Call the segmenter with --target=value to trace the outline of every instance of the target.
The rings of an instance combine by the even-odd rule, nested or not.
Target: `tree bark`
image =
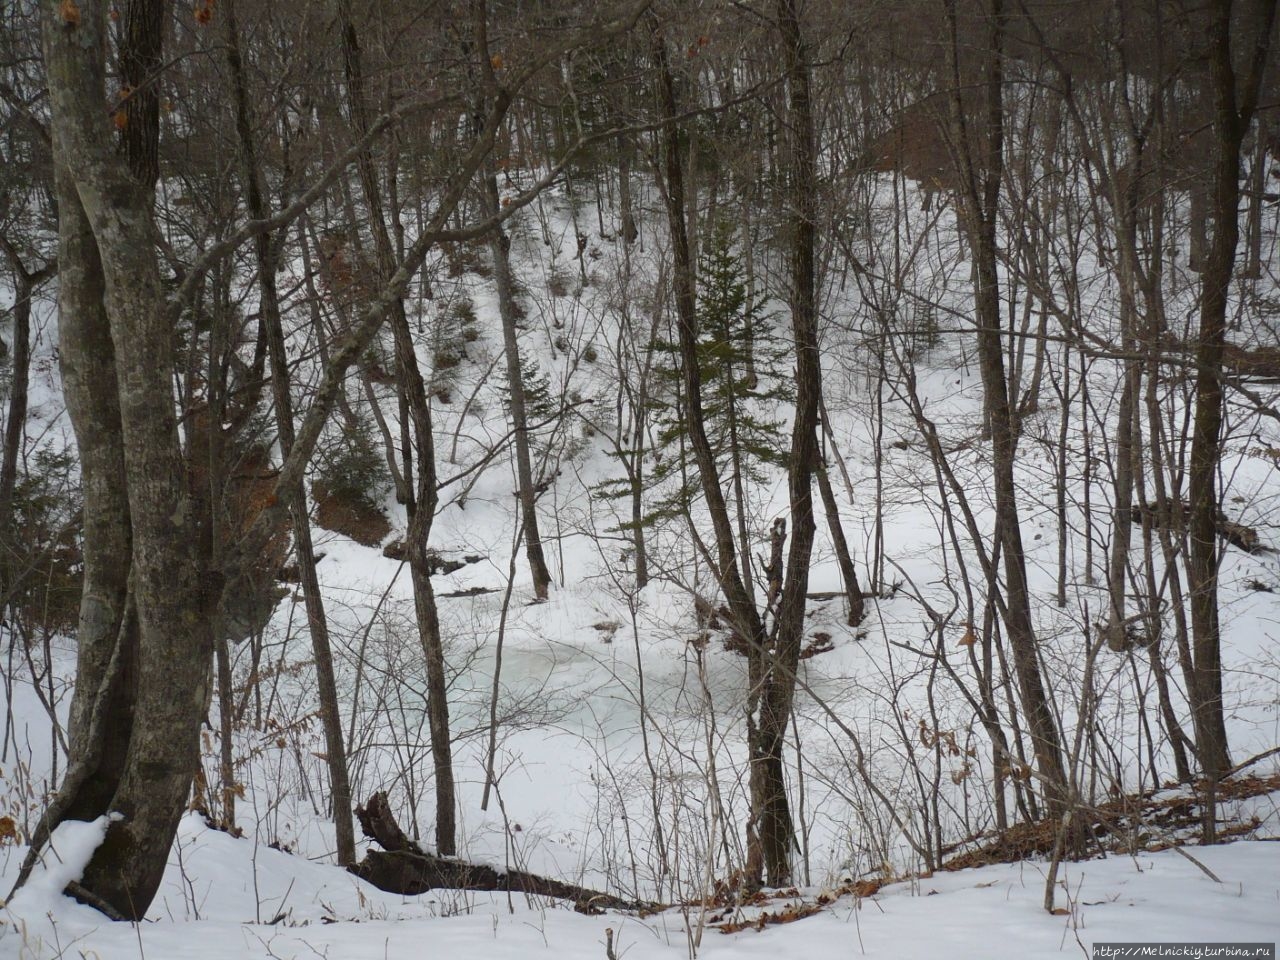
[[[427,714],[433,761],[436,804],[436,847],[439,854],[450,857],[456,850],[456,792],[453,772],[444,652],[430,570],[427,546],[438,501],[433,425],[427,391],[419,366],[402,296],[395,297],[388,312],[396,349],[398,378],[407,408],[417,454],[416,488],[406,506],[409,521],[406,542],[419,636],[424,655],[428,690]],[[387,279],[393,274],[396,258],[387,226],[386,211],[370,151],[365,150],[357,158],[357,167],[369,212],[380,277]],[[348,2],[339,3],[343,37],[343,52],[352,122],[360,134],[368,128],[361,49]],[[406,484],[414,476],[406,445]]]
[[[343,737],[328,624],[317,574],[305,486],[300,476],[283,491],[291,521],[302,592],[315,663],[321,722],[324,732],[338,863],[345,865],[355,864],[356,856],[352,816],[353,803]],[[281,455],[287,459],[296,442],[291,386],[276,280],[275,234],[265,231],[254,238],[259,297],[259,320],[266,332],[273,396]],[[236,126],[248,212],[255,219],[265,219],[269,215],[258,148],[254,137],[234,4],[228,0],[224,13],[227,38],[227,56],[232,79]]]
[[[991,440],[997,539],[1002,552],[1005,575],[1005,603],[1002,609],[1015,672],[1038,769],[1045,781],[1051,809],[1061,812],[1067,796],[1067,777],[1058,729],[1045,691],[1032,619],[1013,467],[1017,448],[1017,428],[1009,397],[1001,333],[1003,327],[999,291],[997,222],[1003,172],[1003,42],[1005,30],[1004,0],[992,0],[988,18],[990,38],[982,83],[986,99],[982,138],[983,157],[975,158],[963,106],[955,0],[947,0],[946,9],[950,39],[952,123],[956,136],[965,231],[970,242],[974,264],[977,339],[988,429]]]
[[[1208,34],[1215,151],[1211,200],[1213,231],[1201,272],[1199,333],[1196,354],[1195,409],[1189,473],[1190,519],[1190,550],[1188,568],[1193,645],[1192,708],[1200,765],[1212,785],[1231,766],[1223,712],[1217,571],[1219,564],[1217,475],[1222,447],[1223,399],[1222,366],[1226,337],[1227,298],[1235,264],[1239,235],[1238,209],[1240,197],[1239,170],[1241,146],[1255,111],[1276,13],[1274,4],[1264,3],[1258,38],[1243,85],[1238,87],[1232,56],[1232,0],[1215,0]]]
[[[104,280],[97,245],[68,171],[60,162],[55,169],[55,190],[59,200],[59,355],[64,393],[78,448],[82,475],[84,576],[77,628],[77,677],[68,726],[68,772],[31,843],[35,848],[62,819],[89,819],[101,813],[114,794],[125,762],[133,724],[133,693],[136,682],[138,640],[135,622],[127,616],[132,535],[124,467],[114,349],[103,303]]]
[[[518,316],[509,252],[511,242],[501,226],[494,228],[489,238],[494,279],[502,325],[504,350],[517,469],[517,496],[520,506],[526,557],[533,582],[535,598],[540,601],[546,601],[551,578],[545,558],[537,517],[537,491],[532,468],[522,360],[519,348],[517,324]],[[499,195],[494,167],[491,161],[486,166],[482,183],[483,209],[486,216],[495,216],[499,211]]]
[[[796,407],[788,472],[788,488],[792,531],[786,557],[785,574],[778,599],[772,649],[752,650],[751,662],[753,710],[749,709],[751,824],[748,830],[747,865],[775,886],[790,882],[794,827],[786,790],[783,747],[792,709],[803,634],[810,561],[816,529],[812,490],[813,474],[819,460],[817,440],[821,376],[817,324],[815,244],[817,169],[807,48],[795,0],[778,0],[776,12],[787,84],[788,169],[786,199],[790,243],[789,298],[796,362]],[[762,877],[756,872],[750,878],[758,883]]]
[[[125,762],[108,808],[119,814],[86,868],[81,886],[124,917],[140,918],[159,884],[198,758],[200,723],[208,701],[210,652],[203,620],[217,589],[197,568],[193,545],[198,542],[180,449],[170,379],[173,340],[153,246],[152,185],[129,173],[137,154],[123,158],[110,149],[109,117],[104,116],[106,4],[86,0],[75,23],[65,18],[53,4],[46,6],[43,33],[55,148],[87,218],[102,263],[103,302],[115,353],[124,472],[131,525],[134,592],[140,635],[133,727]],[[131,6],[130,14],[149,19],[162,17],[166,6],[157,0]],[[112,562],[127,567],[126,557],[116,555]]]

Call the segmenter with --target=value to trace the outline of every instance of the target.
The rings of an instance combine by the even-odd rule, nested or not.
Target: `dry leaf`
[[[963,647],[973,647],[976,643],[976,637],[972,625],[969,625],[959,642],[959,645]]]
[[[59,9],[59,14],[66,25],[77,26],[81,23],[81,15],[79,9],[74,0],[62,0]]]

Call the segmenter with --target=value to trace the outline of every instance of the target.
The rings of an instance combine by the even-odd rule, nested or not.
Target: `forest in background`
[[[500,783],[507,737],[564,724],[543,689],[513,695],[502,662],[564,629],[567,604],[605,604],[588,643],[635,646],[623,687],[638,751],[616,796],[624,815],[601,832],[619,851],[579,867],[627,903],[676,902],[810,882],[842,842],[861,873],[931,872],[971,849],[1065,858],[1161,842],[1160,787],[1188,785],[1195,801],[1173,819],[1206,844],[1249,829],[1221,813],[1276,747],[1280,341],[1276,243],[1280,192],[1275,5],[1265,1],[654,3],[272,3],[8,3],[0,43],[0,204],[6,395],[0,480],[6,760],[17,768],[3,824],[27,849],[19,886],[58,824],[118,813],[69,893],[113,918],[145,917],[189,806],[221,829],[264,836],[262,808],[309,804],[333,835],[322,854],[387,888],[478,883],[479,868],[447,873]],[[49,733],[37,758],[13,721],[18,687],[45,712]],[[641,648],[656,643],[687,672],[651,695]],[[297,753],[296,772],[261,781],[272,742]],[[360,601],[342,587],[369,575]]]

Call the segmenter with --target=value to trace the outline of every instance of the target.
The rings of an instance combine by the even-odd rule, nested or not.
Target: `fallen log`
[[[385,792],[377,792],[355,811],[365,836],[383,847],[383,851],[369,850],[361,862],[349,868],[353,873],[382,890],[402,895],[415,896],[437,888],[483,891],[510,891],[573,901],[575,912],[598,915],[606,909],[648,911],[656,908],[655,904],[628,900],[598,891],[523,871],[498,869],[494,867],[430,854],[404,833],[391,813]]]
[[[493,588],[480,586],[476,586],[468,588],[461,589],[437,594],[437,598],[466,598],[495,593],[499,592],[497,588]]]
[[[1169,502],[1158,502],[1145,506],[1136,503],[1131,509],[1131,519],[1134,524],[1141,524],[1147,519],[1156,527],[1165,526],[1181,531],[1192,508],[1185,502],[1175,505]],[[1215,521],[1218,535],[1230,544],[1248,553],[1256,555],[1274,552],[1273,548],[1263,544],[1256,529],[1229,519],[1223,511],[1218,510]]]
[[[428,576],[433,576],[452,573],[471,565],[489,559],[481,555],[467,554],[458,559],[450,557],[447,553],[432,549],[427,549],[424,559],[424,567]],[[403,539],[395,539],[387,544],[382,551],[384,557],[398,561],[409,562],[408,548]]]

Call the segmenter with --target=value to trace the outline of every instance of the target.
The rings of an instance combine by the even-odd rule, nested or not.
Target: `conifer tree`
[[[786,344],[774,337],[763,299],[750,293],[742,254],[734,248],[732,229],[720,223],[709,234],[699,264],[697,312],[699,332],[697,354],[702,390],[702,406],[715,458],[733,503],[743,570],[749,572],[751,555],[745,492],[748,483],[765,483],[765,466],[785,466],[788,446],[784,421],[775,417],[778,404],[791,398],[786,363]],[[671,363],[659,366],[658,381],[670,383],[670,391],[657,391],[663,399],[655,400],[658,431],[653,480],[660,484],[672,477],[683,478],[678,489],[657,501],[650,520],[685,513],[696,495],[695,475],[686,460],[688,452],[682,441],[684,430],[678,351],[675,344],[661,343],[658,350],[671,356]]]

